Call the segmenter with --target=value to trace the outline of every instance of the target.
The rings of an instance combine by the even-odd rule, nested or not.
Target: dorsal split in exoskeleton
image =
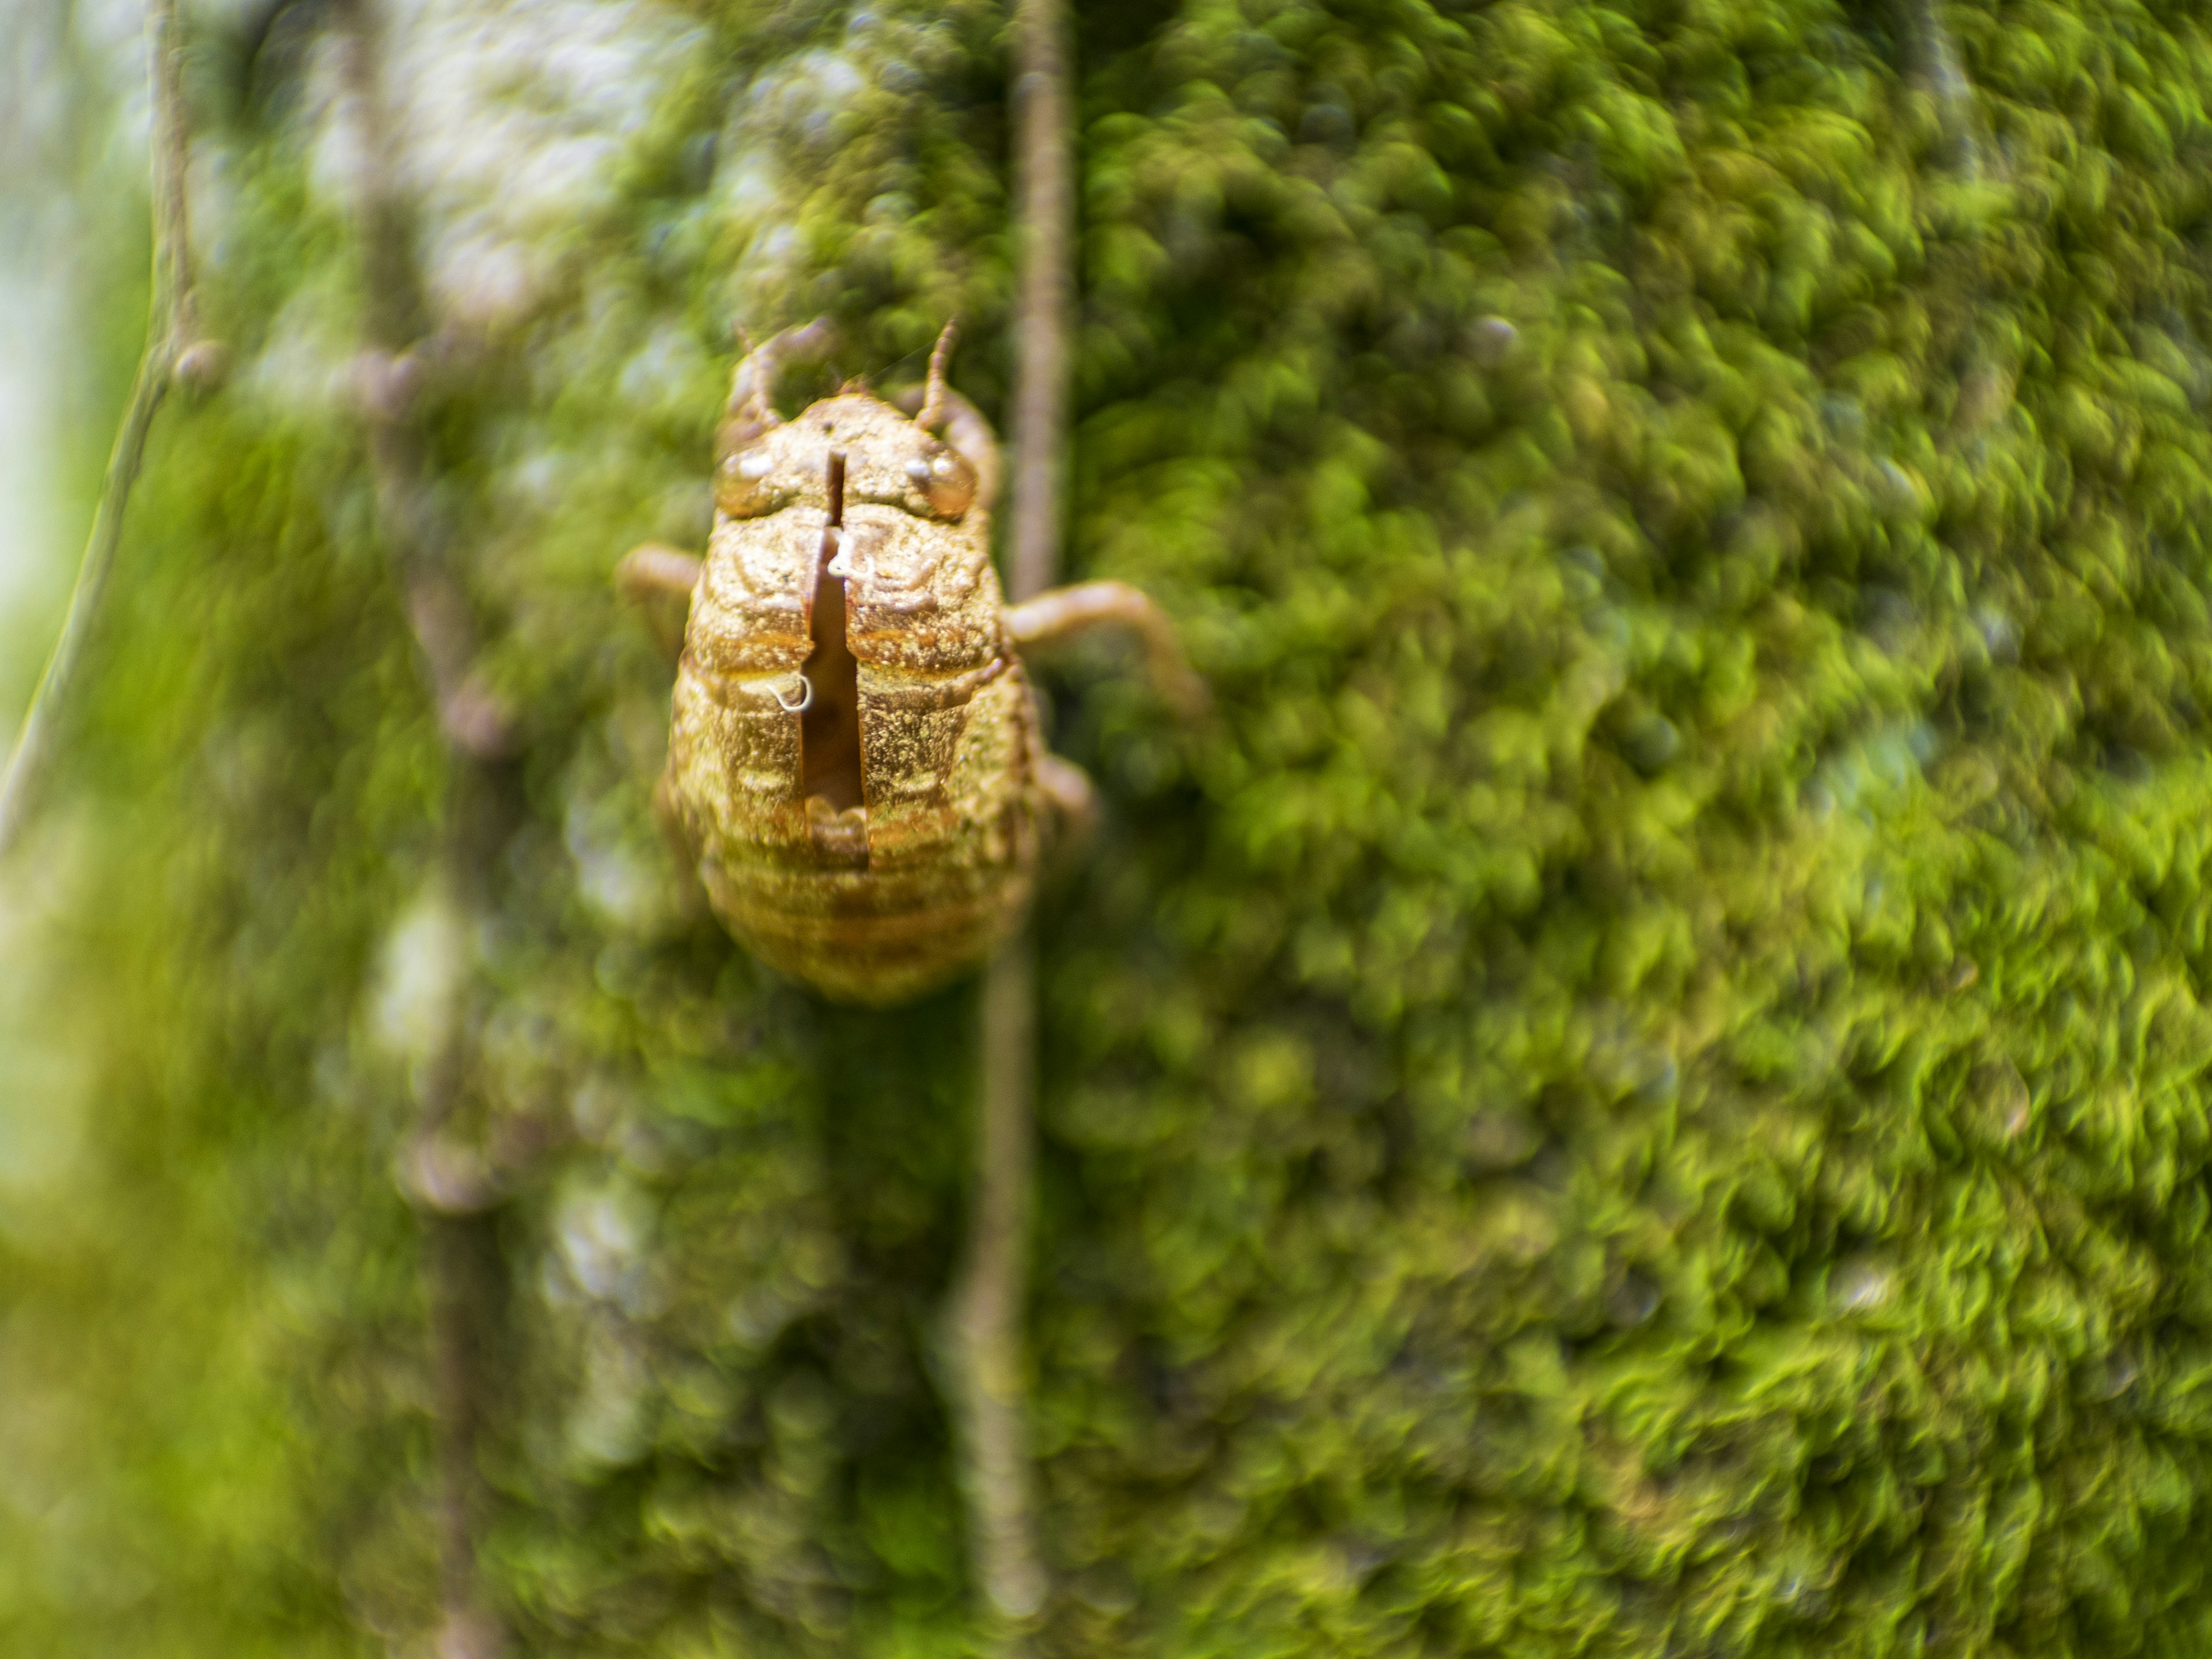
[[[784,362],[825,347],[830,330],[820,322],[773,337],[739,362],[716,441],[714,527],[704,561],[662,545],[640,547],[622,561],[617,580],[631,594],[677,593],[690,602],[672,708],[669,763],[654,799],[726,927],[760,959],[835,998],[878,1003],[902,1001],[978,964],[1018,921],[1030,899],[1040,842],[1048,828],[1088,817],[1091,788],[1079,769],[1047,751],[1020,652],[1107,627],[1137,635],[1164,694],[1194,713],[1206,700],[1164,614],[1136,588],[1112,580],[1074,585],[1006,607],[990,561],[988,515],[1000,477],[999,449],[988,422],[945,381],[951,326],[933,350],[920,407],[912,416],[852,385],[785,422],[769,399]]]

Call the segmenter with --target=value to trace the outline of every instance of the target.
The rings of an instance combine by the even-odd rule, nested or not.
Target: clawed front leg
[[[1149,671],[1156,688],[1177,711],[1192,717],[1204,714],[1212,702],[1207,687],[1189,665],[1171,618],[1142,591],[1121,581],[1101,580],[1052,590],[1005,611],[1006,625],[1016,645],[1024,649],[1056,644],[1101,628],[1117,629],[1135,635],[1145,649]]]
[[[642,599],[657,594],[689,598],[696,587],[702,568],[702,560],[665,544],[647,543],[635,549],[623,558],[615,574],[616,585],[630,599]]]
[[[1052,810],[1055,822],[1056,839],[1062,847],[1079,846],[1087,841],[1096,828],[1097,815],[1096,791],[1087,774],[1079,766],[1048,751],[1037,757],[1035,779]]]
[[[615,573],[615,585],[627,598],[644,605],[658,599],[678,598],[688,604],[697,585],[703,567],[701,560],[669,545],[648,543],[637,547],[623,557]],[[684,622],[679,620],[673,632],[672,648],[670,631],[658,610],[653,613],[655,634],[671,658],[681,653]]]

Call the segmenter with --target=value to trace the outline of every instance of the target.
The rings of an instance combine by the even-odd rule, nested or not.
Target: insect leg
[[[629,598],[641,600],[662,594],[689,599],[696,586],[703,565],[700,559],[666,544],[648,543],[634,549],[622,559],[614,575],[617,587]]]
[[[1053,811],[1058,837],[1065,842],[1080,842],[1087,839],[1097,819],[1096,791],[1088,775],[1080,767],[1047,751],[1038,756],[1035,763],[1035,779]]]
[[[672,616],[672,608],[653,605],[654,601],[672,598],[689,603],[703,568],[700,560],[677,549],[661,544],[646,544],[623,556],[615,573],[615,584],[628,599],[650,607],[647,617],[659,645],[672,659],[681,653],[684,618]]]
[[[1146,593],[1126,583],[1105,580],[1054,589],[1006,610],[1004,618],[1016,646],[1024,648],[1048,647],[1098,629],[1115,629],[1134,635],[1144,647],[1152,683],[1169,702],[1186,714],[1200,715],[1211,704],[1209,690],[1188,662],[1171,619]]]

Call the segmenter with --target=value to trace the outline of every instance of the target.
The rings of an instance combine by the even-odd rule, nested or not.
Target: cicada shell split
[[[852,386],[786,422],[771,407],[771,381],[785,357],[823,345],[827,331],[819,324],[772,339],[739,364],[716,443],[714,531],[704,562],[647,547],[623,562],[626,586],[689,592],[690,612],[672,701],[668,766],[659,794],[722,923],[758,959],[837,1000],[882,1004],[908,1000],[980,963],[1018,924],[1031,896],[1041,846],[1059,821],[1082,812],[1088,787],[1077,769],[1049,755],[1018,649],[1104,622],[1137,629],[1186,702],[1194,689],[1161,615],[1135,590],[1116,583],[1085,584],[1008,611],[991,561],[989,515],[1000,468],[995,441],[981,416],[945,383],[951,329],[933,355],[922,408],[914,416]]]

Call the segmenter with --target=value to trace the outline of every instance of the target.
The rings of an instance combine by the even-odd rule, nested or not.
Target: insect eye
[[[773,461],[765,448],[756,447],[740,449],[724,456],[716,468],[714,483],[715,501],[723,512],[733,517],[760,516],[779,506],[786,492],[769,482]]]
[[[975,498],[978,482],[974,470],[963,458],[948,447],[927,457],[916,457],[908,462],[906,473],[916,489],[926,496],[932,515],[946,519],[957,519],[966,512]]]

